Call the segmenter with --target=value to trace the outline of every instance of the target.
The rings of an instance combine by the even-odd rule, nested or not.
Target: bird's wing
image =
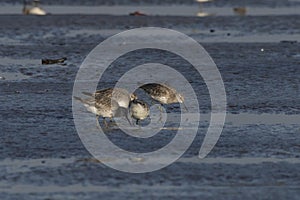
[[[111,98],[112,94],[112,88],[106,88],[108,89],[99,90],[94,93],[94,97],[98,100],[98,99],[100,100],[104,98]]]
[[[119,106],[117,102],[108,97],[104,97],[96,99],[94,104],[97,109],[112,110],[112,111],[117,110]]]
[[[165,96],[169,94],[169,90],[168,87],[163,86],[165,85],[157,84],[147,84],[145,88],[145,89],[143,88],[147,93],[152,94],[154,96]]]

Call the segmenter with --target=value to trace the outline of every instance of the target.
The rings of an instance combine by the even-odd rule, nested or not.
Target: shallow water
[[[16,15],[1,15],[0,20],[1,30],[0,50],[0,76],[5,78],[0,80],[0,125],[1,129],[0,154],[0,199],[7,199],[129,199],[152,198],[180,199],[184,198],[251,199],[258,197],[258,199],[297,199],[300,193],[299,172],[300,132],[299,115],[300,111],[299,24],[299,15],[283,16],[250,16],[240,17],[236,16],[210,17],[206,18],[154,16],[142,18],[123,16],[90,15],[82,16],[70,15],[37,17]],[[152,61],[158,61],[176,68],[189,79],[200,99],[201,119],[197,136],[188,151],[175,163],[159,171],[143,174],[131,174],[119,172],[109,168],[93,158],[83,145],[75,129],[72,114],[72,90],[75,77],[81,63],[85,57],[99,42],[120,31],[142,26],[160,26],[181,31],[201,42],[218,66],[225,84],[228,105],[226,123],[219,141],[207,158],[200,160],[197,155],[209,123],[210,101],[207,89],[203,81],[189,70],[187,63],[173,55],[152,51],[141,51],[119,58],[101,81],[101,88],[113,86],[116,78],[131,67]],[[170,142],[176,131],[171,119],[166,126],[156,137],[146,141],[132,139],[123,134],[113,125],[106,133],[111,140],[122,148],[137,152],[146,152],[154,150]],[[41,65],[41,58],[59,58],[67,57],[66,65]],[[133,162],[148,162],[137,157],[130,159],[119,158],[118,162],[123,165]],[[178,105],[166,107],[171,112],[178,113]],[[167,158],[163,156],[157,158],[158,162]],[[146,98],[140,90],[141,98]],[[112,158],[102,158],[108,160]]]

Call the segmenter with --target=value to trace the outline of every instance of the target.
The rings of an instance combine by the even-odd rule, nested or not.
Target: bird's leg
[[[141,129],[140,120],[138,118],[136,121],[136,126],[137,124],[140,131]]]
[[[110,119],[108,123],[109,123],[110,126],[112,126],[116,125],[116,123],[113,119],[113,117],[108,118]]]
[[[162,122],[162,115],[163,109],[162,108],[162,104],[158,105],[158,108],[160,112],[159,122]]]
[[[151,105],[154,105],[154,101],[155,100],[151,99]]]
[[[161,105],[158,105],[158,108],[161,113],[162,113],[163,109],[162,108],[163,104],[159,104]]]
[[[129,110],[127,109],[125,114],[125,118],[126,118],[130,126],[134,125],[132,124],[132,120]]]
[[[185,104],[183,102],[182,104],[183,106],[187,112],[189,111]]]
[[[96,125],[100,130],[101,128],[99,122],[99,115],[96,115]]]
[[[104,121],[105,128],[108,128],[108,124],[105,117],[103,117],[103,121]]]

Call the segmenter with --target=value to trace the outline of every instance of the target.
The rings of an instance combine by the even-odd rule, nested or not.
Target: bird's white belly
[[[151,97],[157,100],[158,101],[163,104],[167,104],[168,100],[166,97],[155,97],[157,98]]]
[[[88,111],[93,113],[97,115],[98,115],[98,110],[94,107],[96,106],[84,105],[86,106]]]
[[[148,112],[142,107],[140,105],[136,105],[137,106],[133,106],[131,109],[132,116],[133,118],[142,120],[144,119],[148,116]]]

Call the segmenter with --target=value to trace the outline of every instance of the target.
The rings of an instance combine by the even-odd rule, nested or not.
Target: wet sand
[[[42,8],[50,15],[66,15],[70,14],[95,15],[127,15],[135,11],[139,11],[151,16],[196,16],[199,11],[198,5],[192,5],[120,5],[110,6],[104,5],[98,6],[94,6],[58,5],[44,5]],[[298,15],[300,6],[272,7],[262,6],[264,7],[252,6],[253,7],[248,7],[246,12],[247,16],[261,16]],[[233,6],[216,7],[218,6],[208,6],[210,7],[205,7],[204,11],[209,15],[220,16],[232,16],[236,15],[233,11]],[[4,15],[13,14],[22,14],[22,5],[6,5],[0,7],[0,14]]]
[[[1,15],[0,19],[1,31],[0,50],[0,76],[5,78],[0,79],[0,125],[1,129],[0,154],[0,199],[141,199],[161,198],[170,199],[195,198],[230,199],[297,199],[300,193],[299,173],[300,125],[296,120],[300,113],[300,76],[299,15],[281,16],[229,16],[201,18],[186,17],[149,16],[144,18],[125,16],[91,15],[80,16],[72,15],[55,15],[42,17],[14,15]],[[170,28],[184,32],[201,43],[214,59],[223,77],[227,95],[229,117],[220,139],[208,158],[201,161],[197,155],[208,126],[208,117],[202,118],[196,139],[184,156],[173,164],[159,171],[143,174],[128,174],[111,169],[94,160],[84,147],[75,130],[72,113],[72,89],[77,70],[87,54],[99,43],[116,32],[142,26],[156,26]],[[161,61],[178,69],[187,77],[195,88],[200,100],[200,109],[204,116],[210,112],[209,95],[204,82],[188,70],[188,65],[172,55],[163,55],[171,59],[162,59],[161,55],[155,51],[137,53],[120,58],[114,65],[127,70],[136,65],[148,62],[144,55],[150,53],[151,59]],[[164,130],[156,137],[146,141],[134,140],[121,134],[119,130],[112,128],[108,133],[110,139],[124,149],[139,152],[151,151],[166,145],[173,137],[173,130]],[[111,87],[122,72],[111,70],[101,82],[101,87]],[[67,65],[41,65],[41,58],[59,58],[68,57]],[[167,107],[177,113],[177,105]],[[132,160],[119,160],[125,164]],[[264,40],[264,36],[269,36],[269,40]]]

